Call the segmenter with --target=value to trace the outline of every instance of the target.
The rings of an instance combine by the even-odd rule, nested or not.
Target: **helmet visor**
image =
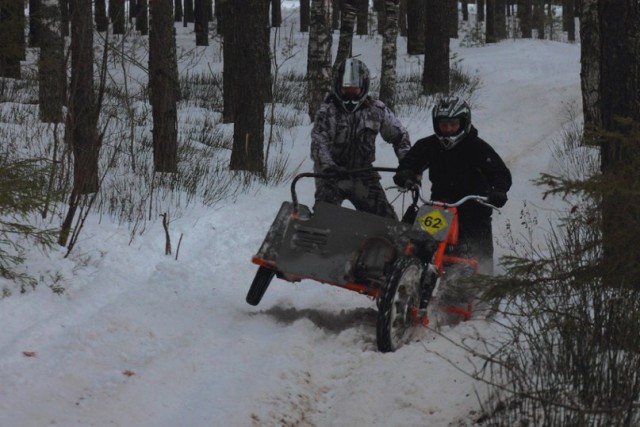
[[[355,100],[359,99],[363,91],[363,88],[358,86],[354,87],[350,86],[342,86],[340,89],[340,95],[341,93],[343,99],[348,100]]]

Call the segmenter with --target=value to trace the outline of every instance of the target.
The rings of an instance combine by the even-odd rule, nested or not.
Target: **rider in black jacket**
[[[415,144],[400,162],[394,181],[397,185],[405,187],[413,185],[421,174],[428,169],[431,183],[431,199],[447,202],[453,202],[467,195],[479,195],[488,196],[488,203],[501,208],[507,201],[506,193],[510,189],[512,182],[510,171],[501,158],[490,145],[479,137],[477,129],[471,124],[471,112],[467,102],[457,97],[447,97],[440,100],[433,109],[432,114],[435,134],[419,140]],[[493,246],[491,221],[492,209],[474,202],[468,202],[458,208],[460,229],[459,238],[459,246],[467,245],[470,255],[479,259],[481,263],[480,272],[491,275],[493,267]]]

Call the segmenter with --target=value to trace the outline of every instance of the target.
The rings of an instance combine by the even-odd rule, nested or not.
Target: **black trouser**
[[[477,259],[480,263],[479,272],[483,274],[493,274],[493,256],[494,252],[492,230],[492,220],[491,215],[477,215],[476,212],[467,212],[461,209],[459,212],[459,241],[458,245],[462,250],[467,249],[468,256]]]

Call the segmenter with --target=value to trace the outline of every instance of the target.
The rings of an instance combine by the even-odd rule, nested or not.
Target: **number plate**
[[[414,226],[430,234],[436,240],[440,241],[446,239],[449,228],[453,219],[453,213],[442,208],[425,205],[418,212]]]

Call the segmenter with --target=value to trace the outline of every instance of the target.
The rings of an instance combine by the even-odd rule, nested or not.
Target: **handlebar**
[[[415,203],[419,200],[424,204],[446,208],[457,207],[471,200],[480,204],[498,211],[499,212],[499,208],[489,203],[488,202],[488,196],[472,195],[467,195],[456,201],[448,203],[446,202],[430,200],[423,198],[418,184],[414,184],[412,188],[404,188],[395,186],[389,188],[395,188],[401,191],[412,191]]]
[[[291,192],[293,207],[293,211],[297,213],[299,204],[295,188],[298,181],[302,178],[312,177],[313,178],[326,178],[328,179],[346,176],[354,176],[362,173],[371,172],[396,172],[397,168],[381,167],[368,167],[350,170],[344,172],[326,173],[301,173],[295,176],[291,184]],[[487,202],[488,198],[486,196],[474,195],[467,195],[455,202],[449,203],[440,201],[428,200],[422,197],[419,184],[415,184],[410,189],[394,186],[388,188],[394,188],[402,192],[407,191],[412,191],[415,203],[419,200],[426,204],[445,208],[456,207],[460,206],[468,201],[472,200],[485,206],[499,211],[499,208]]]
[[[420,195],[420,199],[426,204],[447,208],[453,207],[457,207],[465,203],[470,200],[475,201],[483,205],[494,209],[499,210],[496,206],[492,205],[487,202],[488,198],[489,197],[477,195],[468,195],[455,202],[449,203],[423,199]]]
[[[344,176],[352,176],[367,172],[396,172],[397,168],[381,167],[365,167],[367,168],[362,168],[350,170],[344,172],[328,173],[301,173],[295,176],[291,184],[291,193],[294,213],[298,211],[298,205],[299,205],[295,187],[298,181],[302,178],[310,177],[317,178],[328,178],[326,179],[336,178]]]

